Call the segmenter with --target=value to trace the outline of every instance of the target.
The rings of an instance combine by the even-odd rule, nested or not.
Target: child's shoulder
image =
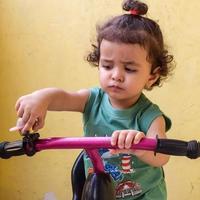
[[[99,87],[94,87],[89,89],[90,93],[90,99],[94,99],[92,100],[97,99],[101,99],[105,94],[105,92]]]
[[[166,124],[166,131],[170,129],[171,127],[171,121],[169,117],[162,111],[158,105],[154,103],[143,94],[142,94],[140,98],[141,105],[140,116],[139,120],[141,125],[145,131],[147,131],[152,122],[158,117],[161,116],[163,116]]]

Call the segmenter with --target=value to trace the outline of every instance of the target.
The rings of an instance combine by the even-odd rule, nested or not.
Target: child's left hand
[[[132,145],[132,144],[136,144],[140,142],[141,139],[145,137],[145,134],[142,132],[135,130],[117,130],[113,132],[111,139],[111,145],[114,146],[118,145],[116,146],[120,149],[111,149],[110,152],[112,154],[117,154],[122,153],[133,154],[139,157],[140,156],[141,156],[146,152],[143,150],[138,150],[130,149]]]
[[[19,131],[21,135],[21,131],[25,125],[25,124],[22,119],[23,118],[19,118],[17,121],[16,126],[13,127],[9,129],[10,132],[17,131]]]

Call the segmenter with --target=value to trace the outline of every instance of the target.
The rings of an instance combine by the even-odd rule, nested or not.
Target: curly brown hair
[[[123,10],[128,11],[136,11],[136,14],[125,14],[113,17],[107,21],[102,25],[97,25],[97,35],[96,44],[92,44],[92,51],[88,54],[87,58],[86,58],[88,62],[94,66],[98,66],[100,57],[100,46],[103,39],[113,42],[134,44],[138,44],[147,50],[148,54],[148,61],[152,62],[152,67],[151,72],[153,72],[155,68],[159,67],[160,71],[159,70],[160,75],[159,79],[151,86],[160,86],[163,80],[164,80],[170,75],[173,68],[173,56],[169,54],[164,44],[163,35],[158,24],[153,20],[147,17],[141,16],[146,14],[148,10],[148,6],[140,1],[130,0],[125,0],[122,5]]]

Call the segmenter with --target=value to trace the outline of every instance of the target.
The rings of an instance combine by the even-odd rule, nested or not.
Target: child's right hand
[[[111,139],[111,144],[112,146],[116,146],[120,149],[111,149],[110,152],[112,154],[124,153],[127,154],[133,154],[139,157],[140,156],[144,155],[145,151],[143,150],[139,150],[131,149],[132,144],[138,144],[145,136],[146,135],[142,132],[135,130],[117,130],[113,132]]]
[[[43,96],[43,95],[37,93],[37,92],[31,94],[20,97],[17,101],[15,107],[17,112],[17,116],[21,119],[18,119],[16,126],[10,129],[10,131],[19,131],[23,134],[30,130],[31,129],[34,131],[36,131],[42,128],[44,125],[45,118],[48,106],[48,102]]]

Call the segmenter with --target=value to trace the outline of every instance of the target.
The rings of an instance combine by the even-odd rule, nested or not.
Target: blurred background
[[[109,17],[123,13],[121,7],[121,0],[70,0],[0,0],[0,141],[12,141],[20,138],[19,133],[11,133],[7,130],[16,123],[15,101],[21,96],[43,87],[57,87],[72,91],[88,87],[98,86],[97,69],[90,66],[84,59],[90,49],[90,44],[95,38],[95,31],[96,23],[100,23]],[[200,139],[199,129],[200,119],[200,25],[200,1],[173,0],[167,1],[145,0],[149,7],[148,17],[158,21],[164,34],[165,40],[170,52],[174,55],[176,62],[176,68],[173,75],[162,87],[146,93],[173,121],[173,126],[167,137],[185,140]],[[71,167],[80,150],[53,150],[39,153],[33,157],[18,157],[7,160],[0,160],[0,199],[5,200],[41,200],[49,198],[60,200],[72,198],[70,178]],[[200,200],[200,160],[192,160],[181,157],[171,157],[170,162],[164,167],[168,189],[168,200]],[[64,136],[82,136],[82,117],[79,113],[65,112],[48,112],[45,128],[40,131],[41,137]]]

